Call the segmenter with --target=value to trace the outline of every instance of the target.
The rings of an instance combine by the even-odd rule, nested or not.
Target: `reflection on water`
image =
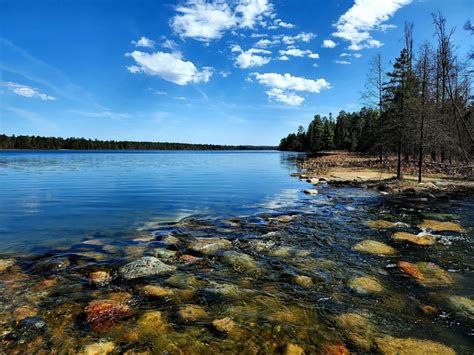
[[[287,176],[294,168],[293,163],[270,153],[261,160],[251,155],[244,158],[249,164],[264,164],[267,176],[255,167],[237,168],[245,177],[257,176],[265,182],[247,183],[256,194],[275,179],[279,189],[252,199],[239,200],[244,207],[235,205],[232,210],[198,211],[176,223],[164,222],[157,211],[122,230],[86,233],[68,245],[38,248],[29,256],[11,254],[0,257],[0,348],[6,352],[41,353],[87,352],[199,354],[228,353],[346,354],[351,353],[418,354],[473,354],[474,310],[474,246],[473,242],[474,202],[471,195],[447,200],[431,200],[382,196],[376,191],[318,185],[319,195],[309,198],[301,194],[301,182]],[[392,238],[398,231],[409,237],[422,233],[431,237],[427,246]],[[219,163],[212,180],[224,170],[230,173],[236,157],[216,158],[213,164]],[[225,193],[233,194],[221,175]],[[214,207],[219,198],[211,194]]]
[[[184,152],[135,152],[0,152],[0,239],[2,243],[0,250],[21,250],[36,245],[58,243],[68,243],[87,234],[122,231],[152,217],[155,221],[175,221],[192,214],[220,213],[229,215],[254,212],[259,204],[274,198],[283,190],[298,192],[303,186],[298,180],[288,179],[289,173],[295,170],[296,158],[303,155],[267,151],[249,152],[204,152],[200,151]]]

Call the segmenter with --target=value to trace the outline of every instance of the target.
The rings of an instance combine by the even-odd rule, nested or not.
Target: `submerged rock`
[[[442,355],[455,355],[456,353],[453,349],[445,345],[429,340],[424,340],[412,338],[395,338],[391,336],[384,336],[376,339],[376,344],[378,348],[383,354],[392,355],[406,355],[419,354]]]
[[[405,232],[398,232],[393,235],[392,234],[392,239],[402,241],[407,241],[414,244],[418,245],[429,246],[436,244],[436,239],[434,236],[427,234],[417,235]]]
[[[155,257],[147,256],[136,260],[123,266],[119,270],[119,275],[125,279],[133,279],[137,278],[150,276],[167,273],[176,270],[176,267],[165,264]]]
[[[23,343],[28,342],[37,337],[43,334],[47,331],[47,325],[45,321],[41,318],[37,317],[26,317],[18,323],[15,327],[11,332],[7,334],[6,338],[14,340],[19,343]]]
[[[313,286],[314,284],[312,278],[303,275],[299,275],[294,277],[294,282],[298,285],[308,288]]]
[[[374,342],[375,328],[370,319],[367,315],[363,314],[353,313],[345,313],[337,316],[336,321],[344,335],[356,346],[364,351],[369,352],[371,349]]]
[[[205,254],[213,254],[217,252],[217,251],[230,249],[232,247],[232,243],[228,240],[221,238],[199,238],[190,243],[190,249]]]
[[[160,311],[147,311],[138,319],[137,324],[138,326],[143,332],[148,333],[155,334],[159,335],[158,332],[163,331],[167,328],[167,324],[165,320],[164,320]]]
[[[82,352],[82,354],[87,355],[106,355],[112,353],[115,349],[115,345],[112,341],[107,342],[104,341],[91,344],[85,346]]]
[[[165,297],[170,296],[173,294],[173,290],[171,289],[155,285],[146,285],[140,288],[138,290],[147,296],[154,297]]]
[[[164,248],[155,248],[153,251],[153,255],[157,257],[164,258],[171,258],[175,256],[176,252],[176,251],[171,250]]]
[[[289,344],[286,344],[284,352],[285,355],[304,355],[305,353],[304,349],[298,345],[291,343],[287,343]]]
[[[278,216],[269,218],[270,221],[273,221],[283,223],[288,223],[294,220],[297,217],[294,215],[282,215]]]
[[[165,283],[176,287],[184,288],[191,287],[195,287],[200,285],[200,282],[196,276],[191,274],[180,273],[176,273],[165,280]]]
[[[203,289],[207,292],[211,293],[225,297],[236,298],[242,295],[243,291],[239,286],[232,284],[224,284],[211,281],[210,283],[210,287]]]
[[[16,260],[12,258],[8,258],[6,259],[0,259],[0,272],[2,272],[6,271],[12,267],[16,262]]]
[[[460,296],[455,295],[448,298],[448,302],[451,308],[454,310],[460,315],[468,319],[474,319],[474,301],[473,299],[461,296]]]
[[[357,277],[349,280],[349,287],[354,291],[359,294],[365,295],[367,294],[380,293],[385,289],[383,287],[377,279],[373,277]]]
[[[193,264],[198,262],[202,259],[200,258],[192,255],[186,254],[179,256],[179,260],[187,264]]]
[[[465,233],[466,231],[463,227],[456,223],[452,222],[444,222],[433,220],[425,220],[420,224],[419,223],[418,228],[423,229],[429,229],[437,232],[450,231],[454,232]]]
[[[349,355],[350,353],[349,351],[344,345],[340,344],[335,344],[331,345],[324,345],[322,349],[321,350],[320,355]]]
[[[201,307],[197,305],[190,305],[183,307],[178,311],[180,318],[187,322],[193,322],[199,320],[204,319],[208,317],[208,315],[204,308]]]
[[[414,278],[417,282],[426,287],[435,287],[448,286],[452,284],[453,280],[449,274],[444,270],[435,264],[430,262],[421,262],[414,264],[403,261],[399,261],[399,266],[402,271],[408,275]]]
[[[237,270],[250,271],[258,271],[258,266],[256,262],[250,255],[233,251],[228,251],[223,254],[223,258],[225,262],[229,263],[233,268]]]
[[[388,229],[394,227],[394,223],[389,221],[383,220],[370,220],[372,221],[368,221],[367,224],[370,228],[379,229]]]
[[[388,245],[384,243],[373,240],[364,240],[364,241],[357,243],[352,249],[359,252],[380,255],[393,255],[397,254],[397,250]]]
[[[99,333],[106,332],[115,324],[120,320],[130,317],[133,313],[131,307],[119,302],[111,300],[98,300],[90,302],[86,309],[86,318],[87,322],[94,331]]]
[[[96,271],[89,274],[89,278],[92,283],[98,286],[104,286],[108,284],[112,279],[112,278],[109,272],[103,271]]]
[[[268,253],[272,256],[279,257],[287,258],[292,257],[306,257],[312,253],[308,250],[305,250],[284,246],[283,247],[279,247],[272,250]]]
[[[213,325],[215,329],[221,332],[225,332],[227,333],[232,332],[235,328],[236,330],[237,324],[229,317],[224,317],[226,318],[218,319],[212,321],[212,325]]]
[[[20,321],[26,318],[30,317],[34,317],[38,314],[38,310],[34,307],[30,305],[24,305],[16,308],[13,313],[14,317],[17,321]]]
[[[316,189],[305,189],[303,192],[307,195],[313,196],[318,194],[318,190]]]

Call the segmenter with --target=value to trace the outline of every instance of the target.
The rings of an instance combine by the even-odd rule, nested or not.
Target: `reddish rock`
[[[195,263],[201,260],[201,258],[197,257],[187,254],[186,254],[179,257],[179,260],[190,264]]]
[[[418,269],[417,266],[411,263],[403,261],[400,261],[399,264],[400,269],[405,273],[411,276],[416,279],[421,280],[425,279],[424,278],[422,274]]]
[[[95,332],[101,333],[106,332],[116,323],[120,320],[130,317],[133,313],[131,308],[129,306],[119,302],[111,300],[99,300],[90,302],[86,308],[87,322]]]
[[[320,354],[323,355],[348,355],[350,354],[349,350],[343,345],[341,344],[339,345],[325,345],[322,349]]]

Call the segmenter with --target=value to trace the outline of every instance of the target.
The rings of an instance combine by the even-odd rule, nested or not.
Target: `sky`
[[[405,21],[413,21],[415,48],[425,41],[435,41],[431,13],[441,11],[447,19],[449,27],[457,27],[453,39],[461,59],[465,59],[473,39],[462,27],[474,12],[474,2],[470,0],[162,0],[82,0],[0,0],[0,133],[124,140],[226,144],[277,145],[282,137],[311,121],[314,115],[358,110],[362,105],[361,95],[372,58],[380,52],[387,72],[403,46],[403,29]]]

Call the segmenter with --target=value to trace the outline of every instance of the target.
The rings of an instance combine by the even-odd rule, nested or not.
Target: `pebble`
[[[133,313],[132,309],[129,306],[119,302],[111,300],[97,300],[89,303],[85,310],[87,323],[89,324],[94,331],[99,333],[106,332],[117,322],[122,319],[130,317]]]

